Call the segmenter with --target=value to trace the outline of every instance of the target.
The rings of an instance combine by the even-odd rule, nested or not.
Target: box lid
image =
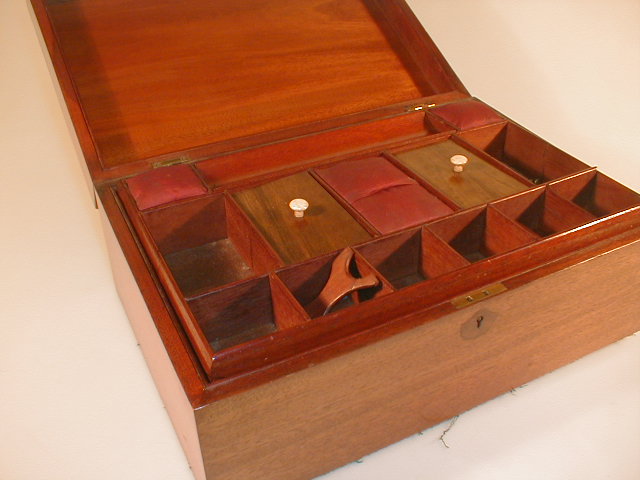
[[[219,0],[32,0],[94,181],[99,182],[145,171],[154,163],[180,157],[190,160],[379,117],[425,99],[432,103],[468,96],[468,93],[404,2],[369,0],[261,0],[241,1]]]

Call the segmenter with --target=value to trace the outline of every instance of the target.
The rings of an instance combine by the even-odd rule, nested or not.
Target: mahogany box
[[[403,0],[268,0],[244,2],[200,0],[31,0],[71,116],[105,222],[117,287],[159,390],[197,479],[301,479],[314,477],[453,416],[639,330],[640,195],[554,146],[469,94]]]

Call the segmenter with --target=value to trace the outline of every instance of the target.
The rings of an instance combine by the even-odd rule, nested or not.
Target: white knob
[[[453,166],[453,170],[455,173],[459,173],[463,171],[464,170],[464,166],[468,163],[468,159],[465,155],[457,155],[451,156],[450,161]]]
[[[292,200],[289,204],[289,206],[293,211],[296,218],[303,218],[305,210],[309,207],[309,203],[306,200],[299,198]]]

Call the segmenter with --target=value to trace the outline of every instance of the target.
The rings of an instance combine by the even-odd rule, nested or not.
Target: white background
[[[25,0],[0,0],[0,480],[191,480],[191,474],[114,290],[98,220],[78,164],[78,158]],[[553,143],[635,189],[640,191],[640,2],[636,0],[465,0],[410,0],[412,7],[466,86],[474,94]],[[640,479],[640,334],[628,338],[513,392],[463,414],[446,435],[449,450],[438,440],[447,422],[323,477],[327,480],[378,479],[498,480],[529,479]]]

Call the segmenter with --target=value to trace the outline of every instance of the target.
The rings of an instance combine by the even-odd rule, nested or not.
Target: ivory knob
[[[450,161],[453,167],[453,171],[456,173],[460,173],[464,170],[464,166],[468,163],[468,159],[465,155],[458,155],[451,156]]]
[[[304,217],[304,212],[309,207],[309,203],[305,200],[300,198],[297,198],[292,200],[289,204],[290,209],[293,211],[296,218],[300,218]]]

